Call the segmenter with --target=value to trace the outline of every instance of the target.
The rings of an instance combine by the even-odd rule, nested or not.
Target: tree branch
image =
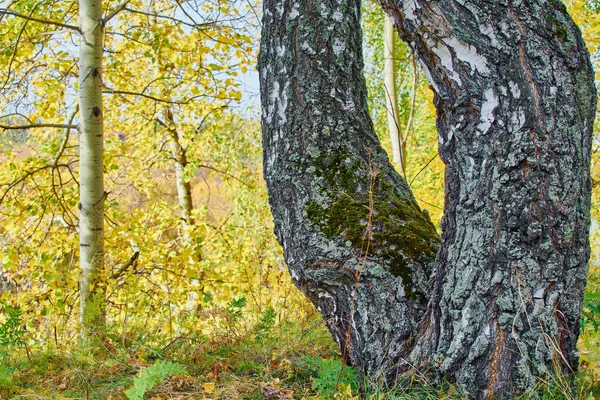
[[[117,8],[104,17],[102,22],[104,26],[105,25],[113,18],[119,13],[124,10],[131,0],[125,0],[124,2],[120,4]]]
[[[65,164],[47,164],[29,171],[27,171],[19,178],[12,182],[5,184],[0,184],[0,186],[7,186],[3,193],[0,197],[0,204],[3,202],[7,195],[14,187],[23,182],[30,177],[32,177],[39,172],[50,168],[55,169],[59,168],[64,167],[68,168],[70,172],[70,167],[69,163]]]
[[[116,94],[138,96],[146,98],[155,101],[168,104],[182,105],[186,105],[192,103],[195,99],[202,98],[211,98],[221,100],[230,100],[232,101],[237,99],[230,97],[223,97],[207,95],[202,95],[202,94],[190,97],[184,100],[176,101],[164,99],[143,93],[144,92],[134,92],[130,91],[118,90],[107,88],[102,93],[111,94]]]
[[[439,156],[439,152],[435,152],[437,153],[424,165],[412,179],[409,184],[409,187],[412,187],[412,184],[415,180],[431,163]]]
[[[33,123],[32,124],[18,125],[8,125],[0,124],[0,129],[7,130],[18,130],[22,129],[43,128],[69,129],[79,129],[79,126],[74,124],[65,124],[45,123],[41,123],[37,124]]]
[[[10,9],[10,7],[11,7],[19,1],[17,0],[13,0],[11,3],[6,5],[6,9]],[[0,22],[2,22],[3,18],[6,15],[4,14],[0,14]]]
[[[155,118],[157,123],[162,126],[167,130],[170,132],[175,132],[173,128],[171,128],[164,122],[159,118],[157,117]]]
[[[79,27],[72,25],[67,24],[57,21],[48,20],[40,18],[29,16],[15,12],[5,9],[0,9],[0,15],[10,15],[24,19],[44,24],[57,26],[76,31],[80,33]]]
[[[213,171],[231,178],[246,186],[250,188],[252,186],[239,178],[229,173],[208,165],[198,165],[198,168],[203,168],[208,169]]]
[[[113,279],[117,279],[123,275],[135,262],[139,257],[140,253],[140,251],[135,251],[134,253],[129,260],[122,265],[111,277]]]
[[[6,79],[3,84],[1,89],[4,89],[8,84],[12,74],[14,73],[12,67],[18,53],[19,47],[20,42],[28,22],[26,19],[20,30],[14,45],[14,50],[12,54],[11,59],[6,70],[7,70]],[[30,15],[34,12],[35,8],[34,6],[30,13]],[[0,18],[7,14],[0,13]]]
[[[416,95],[418,88],[419,73],[418,71],[415,56],[412,57],[413,77],[411,99],[410,111],[403,139],[403,142],[406,143],[413,125],[414,116],[415,112],[416,99]]]
[[[69,138],[70,134],[70,128],[65,128],[65,136],[57,154],[53,161],[53,165],[56,167],[60,158],[64,152],[65,149],[68,143]],[[73,126],[72,123],[75,117],[79,110],[79,106],[78,104],[75,108],[75,109],[69,118],[68,123],[65,125],[69,126]]]
[[[102,92],[104,93],[111,94],[115,94],[128,95],[144,97],[154,101],[170,104],[185,104],[185,103],[163,99],[149,95],[144,93],[127,91],[110,89],[107,89]]]
[[[162,19],[166,19],[177,23],[186,26],[197,29],[201,29],[216,25],[214,22],[201,23],[201,24],[195,22],[193,23],[189,23],[177,18],[171,17],[166,15],[156,14],[134,9],[127,7],[125,10],[133,13]]]

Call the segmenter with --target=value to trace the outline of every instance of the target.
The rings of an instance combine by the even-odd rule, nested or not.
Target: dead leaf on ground
[[[62,391],[67,390],[69,387],[69,380],[65,377],[64,377],[61,382],[56,388]]]
[[[216,381],[220,380],[219,379],[219,372],[222,368],[223,367],[222,364],[218,363],[212,366],[211,370],[208,374],[207,376],[209,379],[213,379]]]
[[[209,395],[214,393],[216,388],[216,384],[214,382],[211,382],[207,383],[203,383],[202,385],[204,392],[204,394]]]
[[[270,386],[264,385],[260,385],[260,391],[264,398],[269,399],[293,399],[293,395],[290,391],[278,389]]]
[[[164,383],[161,386],[166,389],[175,392],[179,392],[188,390],[194,386],[195,382],[194,378],[188,375],[180,374],[168,377]]]

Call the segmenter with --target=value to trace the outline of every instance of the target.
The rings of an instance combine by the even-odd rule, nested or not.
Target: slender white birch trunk
[[[193,205],[190,182],[185,180],[184,172],[188,162],[185,148],[181,144],[178,131],[169,127],[167,130],[170,137],[170,143],[171,155],[173,159],[176,175],[176,184],[178,196],[178,201],[184,234],[184,239],[189,240],[189,234],[188,230],[190,226],[194,224],[192,217]],[[167,109],[167,123],[173,127],[175,126],[171,112]]]
[[[413,128],[414,117],[415,113],[417,91],[418,87],[419,79],[419,74],[416,62],[417,62],[413,55],[412,60],[413,74],[413,78],[411,96],[408,121],[405,128],[405,132],[403,136],[401,136],[401,143],[402,159],[405,169],[407,165],[407,156],[406,147],[408,138],[410,133]]]
[[[103,216],[105,195],[103,181],[103,127],[102,82],[103,28],[101,0],[80,0],[80,65],[79,88],[80,120],[81,127],[79,147],[80,151],[80,263],[82,271],[80,280],[81,320],[84,328],[95,328],[95,325],[104,323],[104,290],[102,289],[101,274],[104,264],[104,225]]]
[[[396,33],[392,22],[387,14],[385,17],[384,42],[384,83],[388,121],[388,128],[391,140],[393,161],[400,174],[404,177],[406,164],[405,149],[402,134],[400,130],[396,82],[395,59],[395,37]]]
[[[189,241],[189,227],[195,224],[192,217],[193,205],[190,182],[185,180],[185,169],[188,164],[186,148],[182,146],[179,134],[171,108],[167,105],[163,110],[165,129],[169,138],[169,145],[171,153],[171,157],[174,163],[177,193],[183,232],[182,236],[185,241]],[[163,75],[162,55],[159,49],[158,55],[158,62],[154,72],[157,79]],[[170,101],[171,97],[169,92],[163,89],[160,93],[160,97]]]

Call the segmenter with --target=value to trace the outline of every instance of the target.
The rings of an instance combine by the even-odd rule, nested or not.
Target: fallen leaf
[[[219,379],[219,372],[222,367],[222,364],[218,363],[212,366],[211,371],[208,375],[208,377],[213,379],[216,381],[220,380]]]
[[[292,394],[287,391],[285,391],[269,386],[265,385],[261,385],[260,387],[260,391],[264,398],[269,399],[293,399],[293,398]]]
[[[214,392],[216,388],[216,384],[213,382],[211,383],[203,383],[202,385],[204,392],[204,394],[210,395],[210,394],[214,393]]]

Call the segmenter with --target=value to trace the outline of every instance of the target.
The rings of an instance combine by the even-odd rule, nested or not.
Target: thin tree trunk
[[[413,75],[410,104],[409,111],[409,115],[404,134],[402,137],[402,148],[401,146],[403,164],[406,168],[408,162],[407,157],[407,143],[410,133],[413,129],[414,118],[415,112],[417,94],[419,79],[419,74],[415,58],[411,56]]]
[[[395,39],[397,34],[390,18],[386,14],[385,18],[384,39],[384,85],[386,101],[386,107],[388,122],[388,129],[391,141],[393,161],[400,174],[405,177],[406,164],[403,155],[403,150],[405,147],[400,127],[400,120],[397,96],[396,73],[395,62],[396,64]]]
[[[187,163],[187,159],[184,148],[180,145],[177,133],[176,132],[172,134],[172,138],[170,144],[172,156],[175,163],[176,179],[176,183],[178,195],[178,200],[183,228],[186,233],[190,225],[191,227],[194,223],[192,216],[193,204],[191,193],[191,187],[190,182],[185,180],[184,173]]]
[[[366,90],[362,73],[360,1],[330,2],[266,0],[259,66],[263,109],[265,172],[276,231],[293,279],[323,314],[333,335],[350,361],[372,385],[395,383],[399,375],[418,367],[457,383],[470,398],[495,398],[523,392],[554,373],[571,373],[577,369],[579,320],[589,255],[590,147],[595,107],[594,75],[582,37],[561,2],[545,0],[503,3],[475,0],[468,2],[380,1],[422,64],[435,93],[440,156],[446,164],[445,213],[442,223],[442,241],[434,263],[432,254],[438,249],[436,232],[417,206],[404,180],[393,171],[375,137],[366,104]]]
[[[80,263],[82,271],[80,282],[81,316],[83,327],[92,329],[104,324],[105,315],[104,290],[102,276],[104,269],[104,202],[105,196],[103,178],[103,128],[102,83],[103,33],[102,12],[102,5],[100,0],[80,0],[80,27],[81,31],[80,50],[79,102],[81,131],[80,136]]]
[[[165,122],[164,126],[170,139],[169,144],[174,165],[176,177],[176,185],[184,240],[189,241],[189,227],[195,224],[192,217],[193,207],[193,202],[190,182],[185,180],[185,169],[188,164],[186,148],[182,146],[180,138],[171,108],[165,104],[164,109]],[[164,65],[164,58],[161,46],[157,50],[157,61],[155,71],[156,78],[158,79],[168,72]],[[160,97],[170,101],[172,97],[168,91],[160,90]],[[159,11],[155,9],[154,22],[157,25],[158,19]]]
[[[167,109],[167,120],[170,128],[166,128],[170,138],[169,144],[176,174],[176,184],[178,196],[178,203],[180,210],[183,231],[185,237],[189,236],[188,230],[194,223],[192,216],[193,208],[193,204],[190,181],[185,179],[185,169],[188,164],[186,149],[181,145],[179,135],[175,127],[171,111]]]

